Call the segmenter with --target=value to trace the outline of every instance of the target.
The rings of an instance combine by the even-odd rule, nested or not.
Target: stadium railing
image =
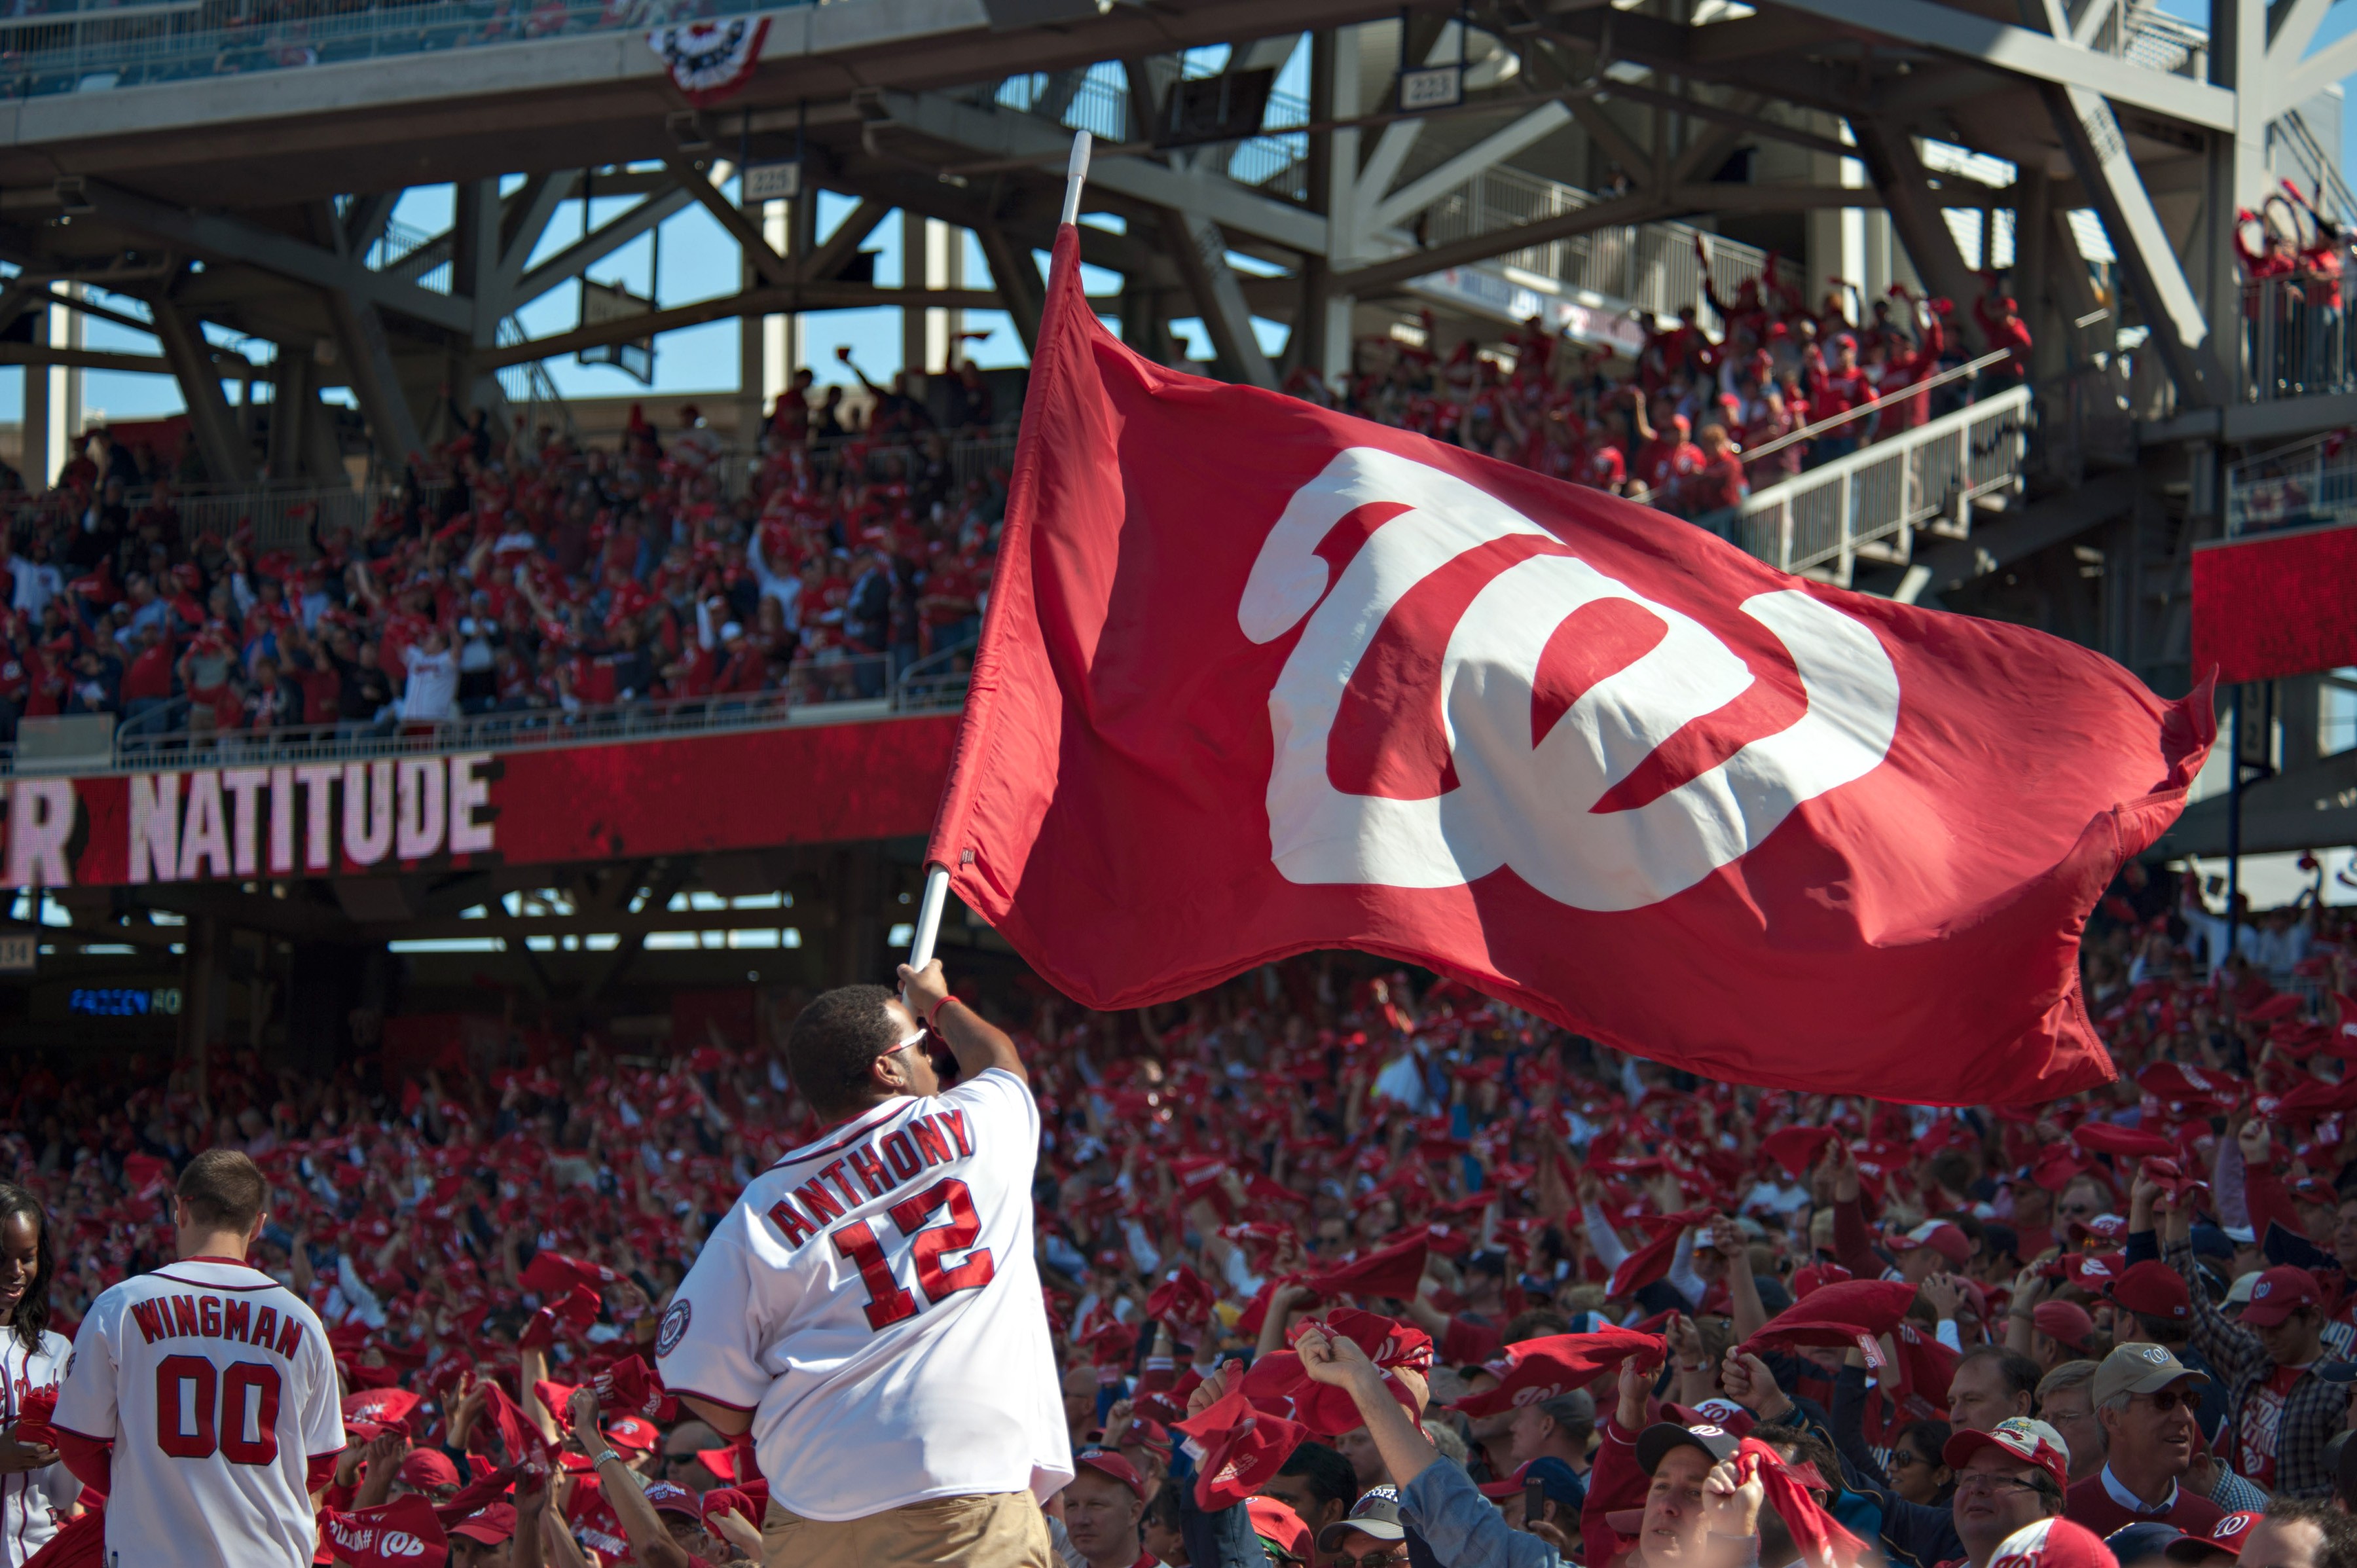
[[[2242,290],[2243,318],[2237,325],[2241,346],[2241,393],[2244,401],[2263,403],[2299,397],[2357,392],[2357,345],[2352,345],[2342,306],[2343,280],[2357,281],[2357,256],[2344,252],[2341,274],[2289,273],[2245,283]]]
[[[39,10],[0,19],[0,95],[19,98],[75,91],[109,90],[354,60],[430,54],[485,45],[535,42],[564,35],[644,30],[665,24],[778,9],[775,0],[425,0],[417,4],[352,5],[347,0],[124,0],[114,4],[51,0]]]
[[[2253,456],[2227,469],[2225,483],[2225,527],[2229,537],[2277,530],[2357,522],[2357,448],[2348,430],[2336,430]]]
[[[36,771],[85,775],[228,766],[273,766],[361,760],[411,754],[518,750],[551,746],[604,745],[802,725],[844,723],[886,718],[900,712],[937,712],[961,705],[964,683],[940,671],[904,711],[888,655],[856,655],[792,678],[785,688],[752,693],[638,700],[598,705],[524,708],[452,716],[440,721],[361,721],[259,730],[188,727],[191,708],[184,697],[118,722],[110,749],[74,756],[44,753],[37,763],[20,746],[0,746],[0,776]]]

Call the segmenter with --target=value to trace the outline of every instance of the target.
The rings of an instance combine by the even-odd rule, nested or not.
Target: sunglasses
[[[2165,1413],[2181,1408],[2190,1412],[2198,1408],[2200,1402],[2199,1396],[2191,1391],[2176,1390],[2166,1390],[2156,1393],[2136,1395],[2137,1398],[2148,1400],[2155,1411]]]
[[[1407,1561],[1405,1545],[1378,1552],[1371,1552],[1359,1557],[1342,1555],[1333,1558],[1334,1568],[1392,1568]]]

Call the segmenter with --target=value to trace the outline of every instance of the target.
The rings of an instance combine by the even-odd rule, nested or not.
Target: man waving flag
[[[1252,965],[1312,948],[1357,947],[1426,965],[1632,1053],[1734,1081],[1942,1103],[2041,1101],[2112,1077],[2078,990],[2075,950],[2083,918],[2115,870],[2171,822],[2215,733],[2208,687],[2172,705],[2096,653],[2030,630],[1889,602],[1794,578],[1664,514],[1281,395],[1172,372],[1126,349],[1087,308],[1070,223],[1058,237],[992,598],[930,861],[1044,975],[1091,1007],[1123,1008],[1186,993]]]

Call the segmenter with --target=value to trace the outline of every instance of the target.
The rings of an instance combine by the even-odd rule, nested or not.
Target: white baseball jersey
[[[102,1293],[80,1328],[53,1418],[59,1429],[113,1444],[106,1534],[108,1568],[139,1568],[167,1563],[196,1568],[301,1568],[313,1558],[318,1536],[306,1477],[311,1458],[340,1451],[345,1443],[334,1360],[319,1319],[300,1299],[264,1273],[225,1259],[184,1260]]]
[[[0,1477],[0,1568],[19,1568],[58,1531],[57,1511],[71,1507],[82,1487],[61,1460],[44,1468]],[[5,1380],[5,1391],[0,1391],[0,1425],[14,1428],[27,1395],[58,1387],[72,1348],[70,1341],[55,1331],[43,1330],[38,1349],[28,1349],[12,1328],[0,1327],[0,1380]]]
[[[935,1098],[896,1098],[793,1150],[752,1183],[707,1241],[660,1325],[657,1361],[668,1389],[751,1413],[759,1460],[774,1498],[790,1512],[818,1520],[846,1520],[931,1498],[1031,1491],[1044,1501],[1073,1475],[1036,1262],[1030,1192],[1039,1136],[1039,1111],[1021,1079],[992,1069]]]

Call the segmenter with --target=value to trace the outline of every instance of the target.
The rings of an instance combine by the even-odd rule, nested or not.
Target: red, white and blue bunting
[[[743,87],[756,69],[770,22],[768,18],[741,17],[699,21],[658,28],[649,33],[650,47],[665,61],[673,82],[693,105],[705,106],[730,96]]]

